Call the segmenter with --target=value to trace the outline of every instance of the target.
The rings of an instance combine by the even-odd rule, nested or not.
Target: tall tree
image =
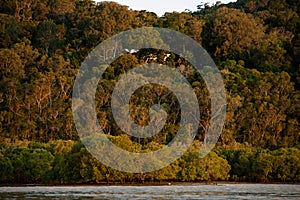
[[[208,16],[202,35],[203,39],[203,45],[208,51],[212,55],[218,60],[237,59],[235,60],[241,59],[249,55],[251,49],[256,48],[258,43],[264,35],[264,28],[261,22],[255,19],[251,14],[247,14],[237,9],[233,9],[222,7],[209,15]]]

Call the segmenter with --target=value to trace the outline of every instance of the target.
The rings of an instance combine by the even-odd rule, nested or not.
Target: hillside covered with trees
[[[0,0],[0,154],[0,184],[37,183],[123,183],[161,181],[216,181],[221,180],[259,182],[300,182],[300,176],[300,7],[299,0],[239,0],[234,3],[224,4],[218,3],[213,6],[201,4],[196,12],[166,13],[162,18],[148,11],[135,11],[113,2],[96,3],[90,0]],[[178,100],[167,88],[159,85],[148,85],[137,90],[131,98],[131,115],[137,124],[144,125],[149,121],[148,111],[150,107],[159,101],[165,108],[168,114],[167,121],[162,131],[153,137],[142,139],[129,136],[123,133],[114,122],[110,106],[111,94],[115,85],[123,74],[136,66],[152,62],[164,64],[177,69],[187,78],[198,98],[201,116],[198,133],[192,146],[182,157],[169,166],[158,171],[142,174],[123,173],[105,166],[91,156],[79,140],[72,117],[72,91],[75,78],[82,62],[95,47],[104,40],[121,32],[140,27],[159,27],[172,29],[188,35],[204,47],[215,61],[223,77],[227,93],[227,108],[225,125],[216,147],[211,153],[202,159],[198,158],[200,146],[209,125],[210,113],[210,103],[206,86],[200,74],[192,70],[193,66],[180,56],[159,50],[147,49],[123,55],[112,63],[99,82],[96,98],[98,121],[108,138],[121,148],[134,152],[147,152],[157,150],[170,142],[174,137],[180,125],[180,112]]]

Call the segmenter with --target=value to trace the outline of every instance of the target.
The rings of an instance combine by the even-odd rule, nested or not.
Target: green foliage
[[[199,153],[193,152],[195,153],[190,153],[187,157],[183,157],[183,160],[182,171],[180,171],[180,180],[187,181],[200,181],[221,180],[228,180],[228,174],[231,167],[230,166],[225,159],[219,157],[216,153],[212,152],[203,158],[199,158]]]
[[[297,145],[299,141],[299,136],[295,128],[299,130],[298,121],[296,115],[298,108],[294,107],[290,109],[290,105],[296,105],[299,100],[298,95],[298,91],[295,91],[290,77],[286,72],[276,73],[269,72],[265,73],[258,72],[257,70],[250,70],[245,68],[233,61],[228,61],[223,63],[222,64],[223,72],[227,89],[230,94],[227,115],[227,121],[225,129],[226,133],[235,138],[235,140],[242,143],[247,142],[255,147],[270,148],[275,148],[279,146],[286,147],[291,147]],[[289,143],[285,142],[288,134],[294,140]],[[224,141],[229,139],[224,136]],[[289,131],[286,127],[292,127]]]
[[[5,48],[9,47],[18,40],[18,39],[20,32],[19,24],[17,22],[14,17],[6,14],[2,14],[1,12],[0,17],[0,22],[1,26],[0,33],[1,33],[0,38],[0,48]]]
[[[7,178],[3,180],[8,180],[13,182],[22,183],[31,183],[40,182],[47,171],[51,169],[52,165],[53,157],[50,152],[44,149],[16,148],[10,149],[6,152],[5,151],[5,156],[7,160],[7,167],[6,169],[8,173],[12,169],[13,176],[5,177]]]
[[[0,183],[4,183],[11,182],[12,180],[13,175],[14,177],[13,170],[13,166],[9,158],[5,157],[2,155],[0,155]]]
[[[71,144],[70,141],[58,141],[57,144],[69,144],[69,150],[64,149],[62,153],[50,153],[57,147],[41,143],[29,143],[28,148],[12,147],[7,149],[0,156],[0,167],[1,165],[0,180],[1,183],[101,183],[127,183],[151,181],[222,181],[230,180],[235,181],[251,181],[260,182],[279,181],[283,182],[290,181],[300,181],[299,173],[300,167],[299,163],[300,151],[296,148],[283,148],[273,151],[244,147],[239,147],[239,150],[230,150],[220,147],[202,158],[199,158],[199,142],[195,141],[192,147],[181,158],[170,165],[160,170],[143,174],[133,174],[120,172],[104,165],[95,158],[84,148],[80,142]],[[144,152],[149,148],[153,148],[157,149],[158,144],[152,143],[151,146],[135,149],[136,152]],[[110,136],[110,139],[118,145],[121,145],[117,141],[121,142],[122,147],[127,145],[121,141],[121,137],[116,137]]]
[[[59,29],[57,25],[54,22],[50,21],[45,21],[47,22],[43,22],[38,25],[37,28],[35,36],[34,35],[36,45],[44,49],[47,54],[49,51],[53,51],[57,49],[59,45]]]
[[[145,11],[135,11],[113,2],[104,2],[96,3],[90,0],[25,0],[21,1],[9,0],[1,0],[0,5],[0,86],[0,183],[78,183],[166,181],[176,180],[193,181],[226,180],[230,174],[230,180],[249,181],[299,181],[300,101],[300,77],[299,60],[300,54],[299,11],[299,0],[241,0],[225,5],[217,3],[215,6],[201,5],[196,13],[166,13],[161,19],[153,13]],[[216,151],[200,159],[197,150],[209,126],[210,112],[210,104],[209,93],[200,74],[193,70],[193,66],[180,56],[166,51],[151,49],[143,49],[135,53],[124,54],[110,65],[99,82],[96,95],[97,115],[104,133],[118,146],[131,152],[147,152],[160,149],[174,138],[179,127],[181,114],[176,96],[166,88],[158,84],[147,85],[135,91],[130,100],[130,113],[133,120],[140,125],[146,125],[149,121],[149,114],[156,112],[151,107],[158,103],[164,107],[168,115],[165,125],[160,133],[150,138],[143,139],[126,136],[114,122],[110,106],[111,94],[118,79],[126,72],[136,66],[153,62],[166,65],[175,68],[185,76],[192,86],[199,101],[201,120],[193,149],[171,165],[156,172],[145,174],[134,174],[122,173],[103,165],[88,153],[81,143],[75,142],[79,139],[73,123],[71,105],[73,83],[76,73],[84,59],[95,46],[104,40],[120,32],[142,26],[150,26],[174,29],[188,35],[204,46],[217,63],[223,76],[226,87],[228,101],[225,126]],[[145,32],[142,39],[153,45],[163,43],[162,36],[157,32]],[[149,34],[154,34],[156,39],[149,41]],[[124,48],[139,47],[140,42]],[[100,70],[95,67],[92,72],[96,73]]]
[[[277,150],[271,151],[265,150],[244,148],[240,150],[224,150],[222,153],[232,167],[230,173],[231,179],[237,181],[254,181],[267,182],[272,180],[275,181],[279,181],[283,182],[288,181],[299,181],[299,172],[300,168],[299,161],[300,152],[299,149],[293,148],[285,148]]]
[[[232,9],[224,7],[221,7],[214,12],[207,16],[206,24],[203,31],[202,35],[203,39],[203,45],[217,60],[236,59],[240,59],[248,56],[251,49],[256,48],[255,44],[256,45],[262,37],[264,33],[264,28],[261,22],[257,20],[251,15],[243,12],[237,9]]]

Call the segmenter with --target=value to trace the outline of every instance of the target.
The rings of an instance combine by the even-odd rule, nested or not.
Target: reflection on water
[[[206,185],[194,184],[192,185],[156,186],[101,186],[59,187],[0,187],[0,199],[80,199],[300,199],[300,185],[260,184],[233,184],[211,185]]]

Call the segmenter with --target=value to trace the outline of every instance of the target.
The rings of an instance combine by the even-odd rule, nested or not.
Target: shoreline
[[[298,182],[265,182],[267,183],[261,182],[244,182],[224,181],[200,182],[171,182],[173,181],[168,182],[164,181],[166,182],[155,182],[135,183],[109,183],[109,184],[102,182],[104,183],[76,183],[56,184],[0,184],[0,187],[72,187],[97,186],[101,187],[122,186],[129,186],[127,187],[133,186],[137,187],[150,186],[172,186],[177,185],[182,186],[203,185],[220,185],[218,186],[224,185],[247,184],[251,185],[252,184],[262,184],[273,185],[271,184],[280,185],[300,185],[300,183]]]

